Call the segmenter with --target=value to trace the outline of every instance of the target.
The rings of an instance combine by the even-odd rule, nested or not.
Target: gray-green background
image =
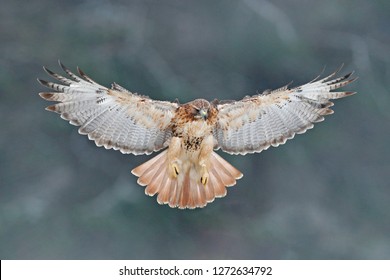
[[[233,0],[199,1],[104,1],[8,1],[1,1],[0,14],[0,259],[241,259],[390,259],[390,153],[389,149],[390,9],[390,1],[337,1],[281,1]],[[235,187],[229,189],[227,197],[217,200],[202,210],[184,211],[158,205],[155,199],[146,196],[129,170],[151,157],[127,155],[97,147],[84,136],[78,135],[77,129],[44,109],[49,103],[39,98],[37,92],[46,90],[37,83],[36,78],[47,78],[41,66],[58,71],[57,59],[61,59],[72,70],[78,65],[99,83],[107,86],[114,81],[131,90],[162,100],[178,99],[183,103],[199,97],[226,99],[236,99],[269,88],[278,88],[294,79],[294,86],[311,80],[327,65],[326,74],[345,62],[343,73],[355,70],[359,80],[346,88],[359,94],[335,103],[335,113],[313,129],[278,148],[272,148],[260,154],[241,156],[222,155],[243,172],[244,176]]]

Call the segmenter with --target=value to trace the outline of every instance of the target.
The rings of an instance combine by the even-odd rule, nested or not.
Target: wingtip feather
[[[45,66],[42,66],[45,72],[51,76],[55,75],[56,74]]]
[[[40,94],[39,92],[39,96],[44,99],[50,101],[51,101],[54,94],[53,93],[45,92],[41,92]]]
[[[355,94],[358,92],[354,92],[350,91],[351,92],[345,92],[345,96],[350,96]]]
[[[68,69],[61,61],[62,60],[58,59],[58,63],[61,68],[66,72]]]
[[[78,67],[80,66],[77,66],[77,70],[78,72],[81,76],[85,76],[85,73]]]
[[[48,85],[48,82],[44,80],[37,78],[37,81],[42,85],[46,87],[50,87]]]
[[[49,105],[51,106],[47,106],[45,109],[45,110],[53,112],[56,112],[56,108],[55,105]]]

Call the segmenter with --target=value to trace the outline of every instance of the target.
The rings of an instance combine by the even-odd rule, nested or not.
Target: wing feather
[[[142,96],[131,92],[116,84],[110,89],[98,84],[85,74],[81,69],[77,68],[79,76],[75,74],[59,62],[61,67],[68,77],[57,74],[44,67],[44,70],[60,83],[37,80],[43,85],[55,91],[53,92],[41,92],[40,96],[45,100],[60,102],[49,106],[47,110],[59,113],[63,119],[68,120],[71,124],[80,126],[79,133],[88,135],[89,139],[94,140],[97,146],[103,146],[108,149],[119,150],[123,153],[148,154],[166,147],[171,136],[169,126],[177,108],[177,103],[153,100],[146,96]]]
[[[342,69],[340,68],[328,76],[324,78],[317,77],[309,83],[290,89],[288,85],[272,91],[250,97],[246,97],[239,101],[224,102],[217,105],[218,113],[218,121],[213,131],[214,137],[217,143],[215,148],[220,148],[224,151],[233,154],[242,154],[258,152],[267,149],[271,146],[275,147],[285,143],[288,139],[292,139],[297,134],[303,133],[312,128],[316,122],[324,121],[324,116],[334,112],[329,108],[334,104],[329,100],[345,97],[354,94],[354,92],[342,91],[337,92],[331,91],[353,82],[357,78],[351,78],[353,72],[337,78],[332,78]]]

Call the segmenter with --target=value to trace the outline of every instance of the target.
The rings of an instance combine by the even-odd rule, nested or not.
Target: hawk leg
[[[210,156],[213,151],[214,143],[214,139],[212,135],[209,135],[203,140],[199,156],[200,174],[201,175],[200,182],[205,186],[206,186],[209,180],[209,171],[208,173],[210,166]]]
[[[182,167],[182,163],[180,159],[180,155],[182,151],[181,146],[181,142],[180,138],[174,136],[171,140],[170,145],[168,151],[168,162],[169,166],[168,171],[171,178],[177,178],[180,172],[182,172],[182,170],[178,166]]]

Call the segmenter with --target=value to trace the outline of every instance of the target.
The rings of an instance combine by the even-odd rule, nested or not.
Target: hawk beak
[[[202,109],[199,110],[199,114],[205,121],[207,119],[208,115],[208,111],[207,110],[202,108]]]

